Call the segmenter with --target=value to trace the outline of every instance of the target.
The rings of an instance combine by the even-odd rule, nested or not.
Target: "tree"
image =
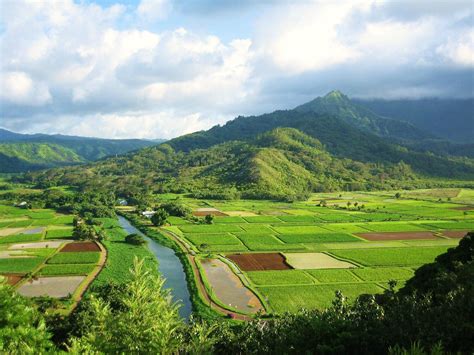
[[[164,209],[162,208],[158,208],[155,213],[151,218],[151,222],[156,226],[161,226],[165,224],[167,219],[169,216],[168,212]]]
[[[80,240],[94,240],[98,239],[98,234],[94,227],[90,225],[88,225],[84,223],[81,223],[75,226],[73,233],[73,238]]]
[[[53,345],[50,340],[51,335],[47,331],[45,323],[43,318],[29,300],[22,297],[11,288],[0,280],[0,353],[21,353],[46,353],[53,352]]]
[[[125,241],[130,244],[137,245],[141,245],[146,243],[146,240],[140,235],[133,233],[135,234],[130,234],[125,237]]]
[[[89,326],[82,337],[71,339],[69,350],[73,353],[153,353],[157,354],[168,353],[177,353],[182,343],[181,331],[184,325],[178,314],[178,305],[172,302],[169,290],[164,288],[164,279],[153,275],[145,268],[143,260],[136,259],[131,273],[132,278],[124,287],[122,296],[123,300],[122,305],[119,309],[115,309],[105,300],[91,296],[89,312],[94,320]]]
[[[209,214],[205,216],[205,223],[208,224],[212,224],[214,219],[214,216]]]
[[[398,192],[395,194],[395,198],[398,199],[401,197],[401,194],[402,193]]]

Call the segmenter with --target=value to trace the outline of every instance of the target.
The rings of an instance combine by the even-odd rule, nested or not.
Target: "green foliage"
[[[165,224],[169,215],[169,213],[163,208],[158,208],[155,212],[155,213],[151,218],[151,222],[156,226],[161,226]]]
[[[125,237],[125,242],[126,242],[133,245],[141,245],[146,244],[146,241],[141,235],[133,233],[134,234],[130,234]]]
[[[135,257],[145,260],[145,264],[150,272],[157,273],[157,261],[146,245],[133,245],[125,242],[124,240],[127,234],[120,226],[116,219],[104,218],[100,220],[104,223],[105,233],[107,238],[101,242],[107,250],[107,255],[106,264],[92,284],[95,286],[105,285],[109,283],[127,283],[130,277],[129,271],[132,266]]]
[[[204,219],[206,224],[213,224],[214,218],[214,216],[209,214],[207,215],[206,215]]]
[[[91,138],[60,136],[35,135],[31,136],[21,135],[23,136],[10,140],[8,138],[7,143],[0,144],[0,172],[23,172],[59,166],[80,164],[89,161],[97,160],[105,157],[124,153],[155,144],[153,142],[142,140],[112,140]]]
[[[163,288],[164,280],[151,275],[144,267],[143,262],[136,261],[134,267],[131,271],[131,279],[124,287],[124,298],[122,302],[122,309],[113,309],[110,303],[92,296],[90,303],[92,317],[94,321],[81,337],[72,339],[69,351],[75,353],[92,352],[115,353],[174,353],[181,347],[179,333],[183,325],[178,315],[177,306],[171,303],[170,291]]]
[[[178,202],[166,202],[168,203],[161,204],[158,209],[161,209],[168,213],[170,216],[181,217],[186,217],[190,215],[191,215],[192,211],[186,206]]]
[[[17,294],[13,289],[0,281],[0,352],[10,354],[17,353],[22,354],[45,353],[54,352],[54,347],[50,340],[50,334],[48,334],[44,320],[39,313],[31,303],[31,302]]]

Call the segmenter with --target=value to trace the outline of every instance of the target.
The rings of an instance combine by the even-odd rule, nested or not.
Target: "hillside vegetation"
[[[294,128],[277,128],[245,141],[231,141],[215,145],[207,149],[196,149],[189,152],[175,151],[170,143],[148,148],[127,155],[109,159],[86,166],[62,168],[28,175],[25,179],[42,187],[67,184],[87,188],[104,188],[113,190],[120,195],[129,195],[131,191],[152,192],[192,192],[196,197],[213,198],[271,198],[291,200],[303,198],[311,191],[364,190],[407,187],[426,184],[427,177],[436,176],[472,179],[474,175],[474,164],[470,160],[462,161],[411,152],[396,146],[382,145],[370,148],[360,143],[342,144],[334,150],[351,149],[346,156],[361,157],[357,159],[344,158],[341,154],[334,154],[319,140]],[[313,132],[308,124],[308,131]],[[405,161],[413,163],[408,165]]]
[[[48,168],[56,166],[80,164],[85,162],[84,158],[80,156],[71,149],[56,144],[38,143],[6,143],[0,145],[0,164],[2,172],[18,172]]]
[[[71,165],[98,160],[107,157],[122,154],[156,144],[160,142],[135,139],[118,140],[56,135],[36,134],[32,135],[15,133],[6,130],[0,129],[0,173],[21,172],[29,171],[65,165]]]

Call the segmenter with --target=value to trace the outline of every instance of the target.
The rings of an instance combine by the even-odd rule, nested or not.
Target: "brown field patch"
[[[207,215],[218,216],[226,216],[228,215],[220,211],[215,210],[217,211],[194,211],[193,214],[194,216],[199,217],[203,217]]]
[[[451,209],[462,211],[467,211],[474,210],[474,206],[458,206],[460,207],[455,207]]]
[[[401,240],[410,240],[429,239],[434,240],[432,239],[437,239],[433,232],[376,232],[372,233],[356,233],[355,235],[370,241],[380,241]]]
[[[273,270],[283,270],[292,268],[286,261],[284,256],[279,253],[250,253],[248,254],[235,254],[227,255],[227,257],[238,265],[240,269],[244,271]]]
[[[61,277],[40,277],[22,284],[18,289],[18,293],[27,297],[32,297],[49,296],[55,298],[63,298],[73,294],[86,277],[84,276],[63,276]]]
[[[24,227],[22,228],[4,228],[0,230],[0,237],[2,236],[6,236],[14,234],[18,234],[25,229]]]
[[[244,217],[257,216],[257,214],[253,212],[247,211],[226,211],[225,213],[229,216],[237,216]]]
[[[469,232],[467,231],[457,231],[447,230],[442,232],[443,235],[450,238],[462,238]]]
[[[6,278],[6,280],[7,284],[13,286],[17,284],[23,277],[23,275],[21,274],[1,274],[0,276],[2,276]]]
[[[61,252],[90,252],[101,251],[100,247],[94,242],[73,242],[75,243],[70,243],[63,247],[60,251]]]

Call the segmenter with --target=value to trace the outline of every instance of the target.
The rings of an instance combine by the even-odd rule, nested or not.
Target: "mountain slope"
[[[294,128],[277,128],[245,141],[230,141],[215,145],[206,149],[196,149],[189,152],[176,151],[167,142],[159,146],[146,148],[136,152],[83,166],[62,168],[30,174],[26,176],[26,181],[34,183],[43,188],[62,184],[78,186],[83,189],[106,189],[128,197],[133,193],[143,194],[150,191],[165,192],[188,192],[197,197],[208,198],[233,198],[239,196],[249,198],[264,198],[293,200],[303,198],[310,192],[317,191],[387,189],[417,186],[429,186],[430,180],[425,177],[428,173],[421,173],[405,163],[403,159],[396,161],[363,162],[331,154],[319,140]],[[418,158],[423,161],[428,160],[425,170],[443,167],[438,176],[474,179],[474,163],[446,159],[402,151],[404,158]]]
[[[198,197],[234,198],[238,196],[260,198],[299,199],[312,191],[358,190],[405,188],[435,186],[454,184],[470,186],[474,180],[474,159],[435,154],[400,145],[392,138],[382,137],[359,125],[357,116],[353,121],[331,114],[316,113],[311,110],[289,110],[275,112],[259,116],[239,117],[222,126],[176,138],[158,146],[145,148],[138,151],[84,166],[52,170],[26,176],[29,181],[44,187],[65,184],[94,189],[103,188],[128,196],[133,193],[143,194],[152,191],[189,192]]]
[[[450,140],[455,143],[472,143],[474,135],[474,98],[466,99],[449,99],[427,98],[429,99],[409,100],[352,100],[358,104],[364,106],[380,115],[386,116],[409,122],[419,128],[427,131],[436,136]]]
[[[38,143],[6,143],[0,145],[0,164],[2,172],[18,172],[41,169],[57,166],[80,164],[86,161],[72,150],[62,146],[54,144]]]
[[[160,141],[151,141],[136,139],[129,139],[119,140],[57,135],[36,134],[32,135],[15,133],[0,128],[0,143],[8,143],[8,147],[3,148],[8,150],[8,154],[4,153],[1,161],[5,164],[0,164],[0,172],[19,172],[63,165],[70,163],[74,164],[97,160],[110,156],[122,154],[160,143]],[[54,158],[45,161],[42,156],[37,153],[41,149],[48,149],[45,147],[49,147],[50,154],[57,154]],[[23,151],[28,146],[32,154],[26,160]],[[70,155],[72,151],[76,156],[73,160]],[[62,152],[58,147],[63,147]],[[19,156],[14,156],[16,151]],[[63,157],[58,156],[63,152]],[[14,144],[18,144],[16,150]]]
[[[329,93],[323,97],[319,97],[309,102],[295,108],[296,111],[303,112],[312,112],[320,114],[326,114],[338,117],[345,122],[355,127],[375,134],[382,137],[388,137],[400,139],[407,139],[411,140],[433,138],[431,135],[407,122],[380,116],[368,109],[351,101],[347,96],[336,90]]]

